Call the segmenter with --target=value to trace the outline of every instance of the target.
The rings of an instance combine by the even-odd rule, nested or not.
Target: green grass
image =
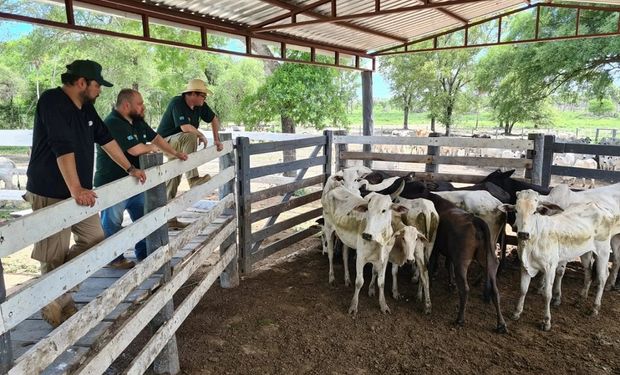
[[[6,146],[0,146],[0,155],[27,155],[29,151],[29,147]]]

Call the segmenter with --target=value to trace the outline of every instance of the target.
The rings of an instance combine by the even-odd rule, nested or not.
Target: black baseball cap
[[[113,84],[105,80],[101,75],[102,67],[99,63],[91,60],[75,60],[70,64],[66,66],[67,70],[66,74],[67,73],[72,74],[76,76],[83,77],[87,79],[97,81],[100,85],[108,87],[113,87]]]

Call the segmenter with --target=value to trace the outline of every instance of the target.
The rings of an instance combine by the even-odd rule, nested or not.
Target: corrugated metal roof
[[[319,48],[330,48],[362,54],[378,51],[412,42],[507,12],[547,1],[501,0],[438,0],[432,1],[416,0],[229,0],[125,0],[119,3],[139,3],[154,4],[161,8],[210,19],[225,25],[230,25],[242,35],[268,39],[271,35],[292,44],[298,43]],[[591,0],[586,2],[595,5],[620,5],[620,0]],[[585,2],[578,0],[565,0],[565,3]],[[335,7],[335,18],[332,13]]]

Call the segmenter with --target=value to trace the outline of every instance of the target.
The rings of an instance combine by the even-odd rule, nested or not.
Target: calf
[[[385,301],[384,290],[384,282],[389,253],[394,244],[392,224],[392,203],[389,197],[373,193],[363,199],[342,186],[335,188],[328,192],[324,200],[324,232],[328,249],[328,255],[333,253],[333,237],[335,233],[342,242],[345,250],[348,247],[357,249],[355,292],[349,308],[349,314],[357,314],[359,293],[363,283],[363,268],[366,263],[373,263],[373,272],[378,273],[379,301],[383,313],[391,312]],[[333,283],[333,269],[330,258],[330,283]],[[401,211],[406,209],[400,207]]]
[[[414,193],[420,187],[414,183],[405,184],[411,188],[405,187],[401,195],[406,198],[424,198],[432,201],[439,216],[439,223],[432,258],[438,257],[438,253],[443,254],[455,267],[456,282],[459,293],[459,311],[456,323],[464,326],[464,316],[469,290],[467,279],[467,274],[469,266],[473,260],[477,260],[487,273],[486,293],[490,293],[496,310],[497,320],[496,331],[500,333],[507,332],[506,325],[500,309],[500,297],[496,281],[496,276],[499,262],[495,254],[495,250],[491,242],[489,228],[483,220],[457,207],[451,202],[435,194],[425,191]]]
[[[605,282],[608,274],[607,267],[610,251],[610,240],[612,228],[617,224],[618,218],[609,210],[594,203],[590,203],[573,206],[558,214],[551,216],[544,216],[537,212],[541,198],[537,192],[530,190],[518,192],[516,206],[502,205],[503,209],[516,209],[516,225],[518,229],[517,235],[519,242],[518,250],[522,265],[521,280],[521,295],[512,319],[518,320],[523,310],[525,297],[531,280],[538,272],[544,272],[545,284],[544,292],[545,308],[541,329],[548,331],[551,327],[550,303],[552,296],[552,288],[559,263],[570,260],[592,250],[597,257],[597,272],[599,284],[592,312],[595,316],[599,312]]]

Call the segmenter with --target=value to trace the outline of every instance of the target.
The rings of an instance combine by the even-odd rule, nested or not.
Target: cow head
[[[423,247],[428,243],[428,239],[413,226],[405,226],[394,234],[394,237],[399,239],[403,245],[403,249],[406,260],[411,261],[415,261],[415,252],[421,250],[423,255]]]
[[[392,225],[392,212],[391,208],[392,202],[389,196],[387,196],[375,193],[370,193],[365,198],[367,205],[359,206],[354,209],[357,210],[367,210],[366,217],[366,225],[361,235],[364,240],[369,241],[373,241],[382,244],[386,244],[389,240],[393,233],[391,223]]]
[[[532,190],[524,190],[516,193],[517,197],[517,201],[515,206],[516,212],[516,218],[515,225],[518,229],[517,238],[521,240],[525,240],[529,239],[529,225],[533,215],[538,213],[538,209],[540,200],[540,195],[536,192]]]

